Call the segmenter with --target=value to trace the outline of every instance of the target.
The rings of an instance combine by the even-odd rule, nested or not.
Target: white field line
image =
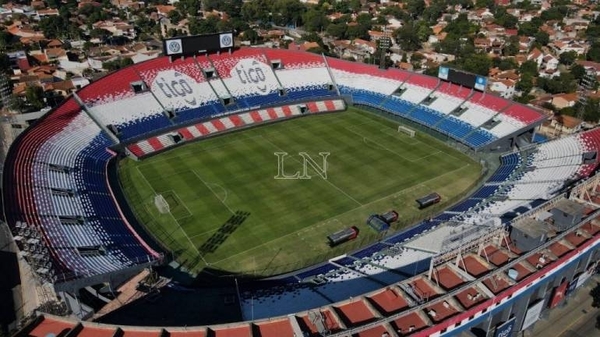
[[[199,251],[195,245],[192,242],[190,238],[177,220],[172,214],[171,212],[168,212],[171,217],[175,222],[179,228],[183,233],[188,240],[190,244],[200,257],[202,257],[201,253]],[[137,167],[137,169],[140,174],[143,178],[144,180],[152,190],[155,196],[157,193],[153,186],[151,185],[144,175],[139,169],[139,167]]]
[[[198,173],[194,170],[192,170],[192,171],[201,182],[206,186],[221,203],[233,214],[235,214],[235,213],[225,202],[225,200],[221,199],[209,185],[208,183],[204,181]],[[219,185],[217,186],[221,187],[222,189],[224,188]]]
[[[337,190],[343,194],[358,205],[363,206],[361,205],[364,205],[354,198],[337,186],[329,181],[328,179],[321,179]],[[285,151],[282,149],[278,146],[268,139],[263,137],[263,139],[269,143],[280,151]],[[292,156],[291,157],[292,159],[297,162],[301,164],[302,164],[302,162]]]
[[[363,142],[368,145],[368,141],[372,143],[376,146],[393,154],[409,162],[413,162],[413,163],[428,157],[442,153],[442,151],[437,151],[424,156],[412,160],[407,158],[403,156],[398,152],[392,150],[384,145],[383,145],[376,141],[369,138],[363,134],[359,132],[357,132],[353,130],[349,127],[345,128],[351,132],[359,136],[363,137]]]
[[[164,192],[165,193],[172,193],[181,205],[186,209],[189,214],[189,216],[185,216],[180,218],[181,219],[193,216],[193,214],[183,201],[178,195],[176,191],[172,190],[169,190]]]
[[[307,227],[302,228],[298,230],[287,234],[253,247],[249,249],[227,257],[218,261],[211,263],[214,265],[240,255],[256,249],[283,238],[290,236],[297,235],[301,232],[307,230],[324,223],[330,221],[337,220],[337,218],[357,210],[361,208],[386,199],[395,196],[408,192],[422,185],[425,186],[430,182],[447,175],[459,171],[471,165],[467,163],[461,167],[438,176],[432,178],[426,181],[419,183],[378,199],[374,200],[370,202],[354,208],[330,218],[324,220],[314,225]]]

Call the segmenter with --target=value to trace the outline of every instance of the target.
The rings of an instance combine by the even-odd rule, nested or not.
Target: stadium
[[[539,144],[533,141],[536,127],[547,119],[540,111],[484,92],[485,78],[441,67],[437,78],[395,69],[384,69],[299,51],[258,48],[221,48],[213,53],[180,54],[187,46],[165,41],[165,56],[118,70],[79,90],[24,132],[12,144],[3,170],[3,213],[20,253],[41,280],[67,301],[73,313],[79,314],[78,290],[105,283],[114,288],[143,271],[167,264],[196,276],[208,275],[233,290],[226,300],[239,319],[198,326],[165,326],[148,316],[148,324],[129,325],[114,318],[108,323],[95,323],[43,314],[16,335],[25,336],[243,336],[514,336],[530,327],[595,273],[600,239],[597,169],[600,129],[593,129]],[[274,179],[302,169],[303,150],[311,156],[310,179]],[[330,248],[326,236],[354,226],[353,240]],[[384,217],[370,217],[394,209],[398,218],[393,224],[381,225]],[[289,155],[287,173],[278,171],[276,152]],[[414,202],[421,197],[441,202],[421,211]],[[317,153],[329,151],[329,168],[325,174],[325,159]],[[172,284],[186,293],[194,289]]]

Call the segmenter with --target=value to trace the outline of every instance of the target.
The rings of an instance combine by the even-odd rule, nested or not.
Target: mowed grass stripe
[[[361,231],[360,239],[375,240],[377,235],[364,224],[368,215],[396,208],[401,214],[402,226],[426,215],[416,209],[414,199],[435,190],[448,200],[470,186],[480,173],[479,166],[466,156],[419,132],[414,138],[397,132],[397,123],[366,112],[351,109],[345,113],[311,116],[235,132],[189,144],[141,162],[121,161],[121,177],[130,181],[122,182],[130,204],[138,217],[157,236],[173,233],[164,243],[182,250],[188,267],[198,271],[205,263],[188,257],[209,240],[222,241],[214,251],[205,254],[203,258],[214,267],[236,272],[253,272],[269,274],[299,268],[320,258],[356,247],[354,243],[332,249],[327,246],[326,236],[336,230],[356,224]],[[311,169],[312,180],[277,180],[273,178],[277,173],[277,158],[273,153],[282,150],[288,152],[290,157],[285,159],[286,172],[292,173],[302,168],[299,152],[306,152],[320,164],[319,152],[330,152],[327,182],[317,177]],[[143,183],[144,177],[158,193],[174,193],[192,214],[176,220],[158,214],[152,202],[153,192]],[[250,212],[248,218],[233,232],[224,234],[221,228],[231,215],[231,211]]]

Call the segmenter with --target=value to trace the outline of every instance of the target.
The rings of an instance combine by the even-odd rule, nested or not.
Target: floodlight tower
[[[593,71],[586,69],[585,73],[578,86],[578,96],[579,108],[577,112],[577,117],[582,120],[585,111],[585,107],[587,103],[589,97],[588,93],[594,90],[596,83],[595,73]]]
[[[380,63],[379,68],[382,69],[386,69],[386,57],[387,51],[390,47],[391,43],[391,40],[388,33],[384,31],[384,36],[382,36],[379,40],[379,46],[378,44],[380,55]]]

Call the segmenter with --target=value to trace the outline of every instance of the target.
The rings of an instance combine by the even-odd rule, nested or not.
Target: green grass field
[[[397,131],[397,123],[374,114],[351,108],[347,112],[306,117],[231,133],[189,144],[160,155],[138,162],[127,159],[121,162],[119,172],[121,183],[130,205],[141,223],[176,254],[176,259],[189,270],[196,272],[207,266],[232,272],[270,275],[299,268],[346,252],[379,239],[378,234],[364,223],[369,215],[395,209],[400,213],[400,220],[393,230],[407,226],[447,206],[471,188],[481,173],[480,165],[465,155],[420,132],[413,138]],[[329,152],[326,181],[309,169],[312,179],[296,180],[274,180],[277,171],[277,158],[273,153],[282,151],[290,154],[285,160],[285,173],[290,174],[301,169],[300,152],[306,152],[320,164],[319,152]],[[361,231],[358,239],[334,248],[328,247],[326,235],[349,226],[357,226]],[[442,195],[444,202],[426,211],[418,211],[415,199],[434,191]],[[154,194],[162,194],[171,210],[161,215],[154,203]]]

